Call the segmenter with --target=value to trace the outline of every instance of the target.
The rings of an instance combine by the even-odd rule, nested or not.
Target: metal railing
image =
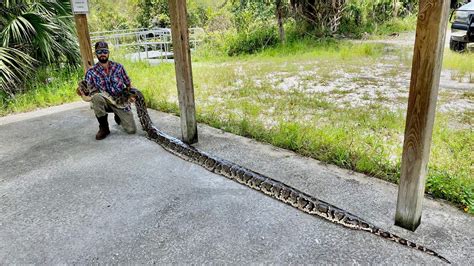
[[[172,37],[170,28],[153,28],[151,29],[141,28],[136,29],[120,30],[109,31],[93,32],[90,34],[92,42],[101,41],[107,41],[114,49],[131,48],[136,52],[130,55],[132,60],[138,60],[154,58],[168,59],[173,57]],[[203,40],[205,36],[205,31],[201,28],[189,28],[189,41],[192,50],[196,49]]]

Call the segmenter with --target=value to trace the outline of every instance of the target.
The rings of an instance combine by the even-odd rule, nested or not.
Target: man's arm
[[[87,71],[85,75],[84,80],[80,81],[76,90],[77,95],[82,97],[84,99],[85,95],[86,96],[85,92],[87,89],[88,85],[90,86],[93,81],[90,71]]]
[[[125,70],[123,66],[121,68],[121,72],[123,79],[124,85],[125,83],[126,88],[125,89],[127,95],[128,93],[129,101],[132,103],[136,102],[135,101],[135,95],[132,95],[130,94],[132,86],[131,83],[131,81]]]
[[[121,72],[123,79],[123,81],[125,85],[127,90],[130,90],[132,86],[131,85],[131,81],[125,70],[123,66],[121,68]]]
[[[93,75],[90,69],[86,72],[85,78],[84,79],[87,85],[87,86],[91,87],[95,87],[95,83],[94,80]]]

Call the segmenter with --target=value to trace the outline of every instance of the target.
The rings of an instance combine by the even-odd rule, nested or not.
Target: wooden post
[[[195,114],[195,107],[193,81],[192,73],[190,47],[189,46],[189,37],[187,21],[186,0],[168,0],[170,12],[173,49],[179,102],[180,109],[181,127],[183,141],[189,144],[196,143],[198,142],[197,126]]]
[[[450,0],[421,0],[418,18],[416,36],[413,59],[406,125],[401,168],[401,174],[397,204],[395,224],[404,228],[415,231],[421,221],[422,203],[424,196],[426,174],[429,157],[438,91],[443,54],[445,43],[445,36],[448,19]]]
[[[94,62],[92,51],[92,47],[89,32],[87,20],[87,14],[75,14],[74,16],[78,37],[83,66],[85,73],[89,68],[93,66]]]

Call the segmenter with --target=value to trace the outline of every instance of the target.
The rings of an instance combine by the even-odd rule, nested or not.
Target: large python
[[[228,178],[292,206],[308,214],[320,217],[331,222],[336,223],[351,229],[365,231],[379,236],[383,238],[420,251],[436,257],[449,264],[451,262],[436,252],[423,246],[396,235],[374,225],[357,216],[350,213],[331,204],[316,198],[289,186],[281,182],[236,164],[209,154],[185,143],[178,139],[168,135],[156,128],[153,124],[147,111],[145,100],[141,92],[136,89],[132,89],[129,94],[134,98],[136,109],[142,128],[146,132],[149,139],[161,145],[164,149],[177,156],[183,159],[197,164],[212,172]]]

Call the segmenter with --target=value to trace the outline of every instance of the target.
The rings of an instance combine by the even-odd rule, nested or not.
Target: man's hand
[[[85,95],[82,90],[80,86],[78,86],[76,90],[76,93],[77,95],[82,97],[85,96]]]
[[[131,89],[131,87],[127,87],[125,88],[126,94],[126,95],[130,96],[128,97],[128,101],[131,103],[135,103],[136,99],[136,96],[132,93],[131,92],[132,87]]]
[[[89,96],[84,93],[84,89],[87,89],[85,81],[80,81],[76,90],[77,95],[81,97],[84,101],[89,102],[92,100],[92,97]]]

